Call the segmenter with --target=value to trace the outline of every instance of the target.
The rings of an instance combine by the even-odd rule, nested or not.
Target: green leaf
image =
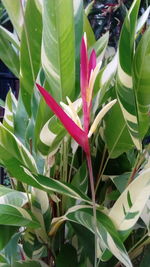
[[[77,254],[76,250],[73,246],[68,243],[64,245],[60,251],[60,252],[57,257],[56,260],[56,266],[59,267],[77,267],[78,264],[77,259]]]
[[[150,260],[150,246],[147,246],[145,250],[144,251],[144,255],[140,263],[139,267],[148,267]]]
[[[12,72],[16,77],[19,77],[19,68],[20,70],[19,56],[16,51],[12,45],[4,36],[0,30],[0,58],[4,63]]]
[[[71,181],[71,185],[72,185],[76,188],[80,188],[80,192],[81,191],[85,194],[87,194],[88,190],[88,175],[87,171],[86,162],[84,161],[76,173],[73,177]],[[72,199],[68,197],[66,201],[65,202],[66,205],[65,210],[66,210],[72,206],[76,205],[78,201],[79,200]]]
[[[119,105],[117,102],[111,109],[107,115],[106,113],[105,120],[105,125],[104,134],[109,153],[110,158],[115,158],[122,154],[122,153],[127,151],[133,147],[134,146],[132,140],[130,136],[124,119]]]
[[[98,210],[97,211],[97,227],[98,241],[101,248],[103,245],[103,249],[107,248],[113,255],[126,266],[132,266],[132,265],[129,258],[124,246],[120,239],[118,234],[112,222],[107,215],[106,215],[102,212]],[[94,229],[93,220],[93,211],[92,207],[84,206],[75,206],[77,207],[73,207],[67,211],[67,213],[63,216],[61,217],[63,218],[70,221],[75,222],[82,225],[88,229],[94,234],[95,233]]]
[[[113,182],[118,190],[119,190],[120,193],[122,193],[126,187],[128,183],[129,178],[131,174],[130,172],[126,172],[128,173],[124,173],[118,176],[114,177],[110,177]]]
[[[18,232],[14,234],[9,242],[5,248],[4,253],[5,251],[5,256],[10,264],[11,266],[13,263],[13,262],[20,259],[21,258],[17,256],[21,256],[19,255],[18,254],[18,244],[21,234],[22,233]],[[19,250],[19,254],[20,254],[20,248]]]
[[[7,12],[12,23],[19,37],[21,36],[22,27],[23,21],[23,17],[21,7],[21,1],[15,0],[12,1],[8,0],[2,0],[2,2],[7,11]]]
[[[125,239],[129,233],[130,232],[140,216],[149,198],[150,186],[150,169],[148,169],[140,173],[135,179],[123,192],[114,205],[110,211],[109,215],[112,220],[115,224],[118,231],[120,231],[121,234]],[[120,215],[116,217],[116,214]],[[124,212],[125,209],[125,214]]]
[[[0,159],[4,161],[3,162],[10,160],[17,159],[22,165],[26,166],[31,169],[31,170],[36,172],[36,170],[37,170],[35,161],[33,157],[30,153],[16,137],[8,130],[1,124],[0,125]]]
[[[1,98],[0,101],[0,107],[5,108],[5,103]]]
[[[29,118],[25,108],[22,100],[21,93],[19,93],[18,103],[17,104],[16,113],[14,115],[14,133],[17,138],[21,141],[24,146],[25,144],[25,134],[27,126],[28,120]]]
[[[36,91],[34,93],[32,100],[32,118],[34,121],[35,126],[34,127],[34,132],[33,137],[34,135],[34,140],[35,151],[39,150],[38,149],[38,145],[40,142],[40,133],[44,125],[53,115],[52,111],[51,110],[44,100],[44,98],[43,97],[39,98],[37,92],[37,88]],[[45,77],[43,70],[41,69],[38,76],[38,83],[43,85]],[[45,88],[49,91],[50,91],[47,81],[46,81],[44,85]]]
[[[0,234],[1,232],[0,239],[0,251],[5,247],[11,238],[14,234],[14,233],[18,231],[18,227],[5,225],[0,225]]]
[[[61,142],[67,133],[66,132],[66,131],[60,122],[56,117],[57,116],[54,116],[50,118],[43,127],[40,134],[40,141],[38,145],[38,150],[44,155],[48,155],[51,153],[56,153],[57,150]]]
[[[84,227],[80,224],[75,223],[71,222],[70,221],[72,228],[73,226],[73,229],[79,240],[79,241],[83,248],[85,255],[86,259],[89,258],[92,264],[93,262],[94,264],[94,236],[91,231],[90,231],[86,228]],[[88,265],[84,266],[86,267]],[[90,247],[89,245],[90,243]]]
[[[95,38],[94,33],[91,26],[89,21],[85,13],[84,12],[83,19],[83,32],[86,32],[87,38],[87,44],[88,44],[87,46],[89,47],[94,45],[95,43]]]
[[[11,265],[9,264],[0,265],[2,267],[48,267],[48,265],[42,261],[38,260],[29,260],[25,261],[22,261],[18,262],[20,261],[15,262],[12,264]]]
[[[74,33],[74,21],[73,6],[73,2],[69,0],[65,0],[62,2],[61,0],[53,1],[45,0],[43,3],[43,26],[42,53],[41,57],[42,61],[42,65],[46,75],[48,81],[51,88],[51,92],[54,98],[58,101],[62,100],[64,101],[66,96],[73,98],[74,94],[75,78],[75,56]]]
[[[76,72],[75,77],[76,75],[75,84],[75,98],[77,98],[80,92],[80,47],[81,41],[83,34],[83,1],[79,0],[75,0],[73,1],[74,9],[74,18],[75,36],[75,61],[76,59],[75,66],[75,70]]]
[[[149,127],[150,121],[149,111],[150,109],[150,95],[149,91],[150,75],[150,69],[149,65],[150,55],[150,27],[145,33],[142,38],[139,44],[138,45],[135,55],[133,65],[134,77],[134,86],[136,94],[137,99],[137,103],[139,119],[139,130],[141,138],[143,138],[147,131]]]
[[[141,150],[141,142],[139,132],[139,125],[137,109],[137,103],[135,95],[135,93],[133,85],[132,68],[133,62],[134,46],[135,34],[136,23],[140,2],[140,0],[135,0],[132,5],[125,19],[122,29],[120,37],[119,46],[119,60],[117,74],[117,84],[116,89],[118,98],[122,111],[124,117],[130,134],[133,141],[135,145],[138,150]]]
[[[0,27],[0,37],[2,35],[4,39],[5,39],[15,46],[16,49],[19,50],[20,44],[18,38],[17,40],[17,36],[14,36],[16,35],[12,33],[5,28],[1,26]]]
[[[5,104],[5,111],[3,120],[3,124],[7,129],[13,133],[14,133],[14,114],[16,110],[17,105],[17,101],[15,97],[11,91],[12,90],[10,90],[7,95],[6,97]]]
[[[31,111],[31,98],[33,91],[34,86],[40,66],[41,62],[41,50],[42,28],[42,19],[41,14],[38,10],[34,0],[28,0],[26,6],[25,10],[24,19],[23,29],[21,37],[20,58],[21,69],[20,72],[20,82],[22,98],[23,101],[27,111],[30,115]]]
[[[3,257],[5,256],[0,253],[0,266],[2,266],[2,263],[7,263],[7,261],[5,257]]]
[[[27,226],[31,228],[39,228],[40,226],[39,222],[34,219],[25,209],[17,207],[12,205],[0,204],[0,224],[3,225],[21,226]]]
[[[90,46],[89,53],[92,51],[93,48],[95,50],[97,58],[99,58],[99,60],[103,60],[102,59],[105,53],[106,48],[108,44],[109,36],[109,32],[107,32],[93,44],[91,48]]]
[[[150,11],[150,5],[138,20],[136,28],[136,31],[137,33],[141,31],[148,18]]]
[[[56,192],[60,194],[66,195],[75,199],[77,199],[81,201],[84,201],[91,204],[91,200],[77,188],[76,188],[72,185],[58,181],[48,177],[40,175],[36,175],[30,171],[25,167],[17,160],[14,158],[7,158],[9,159],[5,159],[5,165],[6,167],[13,177],[22,182],[42,190],[49,193],[54,192]]]

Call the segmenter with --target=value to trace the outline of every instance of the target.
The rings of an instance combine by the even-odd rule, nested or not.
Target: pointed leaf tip
[[[91,71],[95,69],[96,65],[96,53],[94,49],[93,49],[90,56],[89,63],[89,68],[88,79],[89,81],[90,77]]]

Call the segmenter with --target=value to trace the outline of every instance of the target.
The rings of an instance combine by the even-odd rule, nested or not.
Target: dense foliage
[[[19,1],[2,0],[3,4],[14,28],[13,33],[0,25],[0,58],[9,68],[20,81],[19,96],[17,100],[10,89],[5,102],[0,101],[5,111],[3,121],[0,125],[0,165],[6,168],[11,180],[11,188],[0,186],[0,266],[30,266],[85,267],[118,266],[122,264],[127,267],[131,267],[138,255],[142,255],[141,266],[149,262],[148,245],[146,253],[142,254],[145,247],[150,241],[149,235],[150,217],[150,170],[149,147],[150,73],[149,61],[150,51],[150,29],[147,22],[150,8],[146,9],[143,15],[139,17],[140,0],[135,0],[132,4],[129,11],[124,10],[121,28],[121,33],[116,34],[110,26],[114,23],[97,29],[96,38],[88,19],[92,14],[91,6],[84,8],[82,0],[66,0],[62,1],[34,0]],[[113,6],[113,13],[119,11],[123,7],[118,7],[115,11]],[[93,9],[101,3],[95,1]],[[101,9],[103,16],[106,11]],[[115,45],[116,49],[109,47]]]

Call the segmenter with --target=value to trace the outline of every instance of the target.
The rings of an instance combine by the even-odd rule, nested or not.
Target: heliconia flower
[[[36,85],[48,105],[54,113],[59,119],[62,123],[68,132],[74,139],[83,149],[88,156],[90,153],[89,139],[93,133],[96,129],[98,124],[106,113],[116,102],[116,100],[114,100],[109,103],[99,112],[94,121],[89,132],[90,118],[90,112],[92,104],[92,98],[94,83],[102,62],[96,65],[96,54],[93,49],[88,60],[88,56],[87,47],[86,35],[82,39],[81,45],[80,56],[80,79],[81,93],[83,113],[83,129],[81,122],[74,105],[68,97],[67,98],[68,106],[62,102],[60,103],[64,110],[60,106],[55,100],[43,87],[36,83]]]
[[[80,52],[80,80],[81,94],[83,105],[84,128],[84,129],[87,134],[88,134],[90,119],[90,111],[92,103],[92,98],[94,83],[99,70],[102,62],[96,65],[96,55],[95,50],[92,50],[91,54],[89,59],[88,60],[87,42],[86,33],[83,38],[82,37]]]
[[[85,152],[85,153],[89,154],[90,150],[89,146],[89,142],[87,134],[68,116],[55,100],[43,87],[36,83],[36,85],[38,89],[44,98],[47,104],[62,123],[68,132],[83,149]]]

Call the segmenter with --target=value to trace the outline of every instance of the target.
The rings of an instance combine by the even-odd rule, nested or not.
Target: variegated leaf
[[[112,220],[114,223],[118,231],[120,231],[122,236],[126,238],[129,233],[130,232],[140,216],[144,208],[144,207],[148,200],[150,195],[150,169],[141,172],[135,179],[123,192],[114,205],[111,209],[109,215]],[[120,215],[116,217],[116,214]]]
[[[66,134],[66,132],[64,128],[55,116],[53,116],[53,117],[49,119],[43,127],[40,134],[40,141],[38,145],[38,150],[44,155],[49,155],[49,153],[56,153],[56,152],[58,148],[60,143],[63,139]]]
[[[1,29],[0,32],[0,58],[4,63],[11,71],[15,76],[19,78],[20,65],[18,51],[16,51],[16,50],[8,38],[6,38],[6,33],[5,36]]]
[[[2,0],[2,2],[7,11],[7,12],[12,23],[20,39],[21,35],[23,22],[23,17],[21,9],[21,2],[23,1],[13,0],[14,1],[6,0]]]
[[[3,162],[5,165],[5,161],[10,161],[14,159],[17,159],[23,166],[27,166],[29,168],[33,171],[36,172],[37,170],[36,164],[34,159],[32,155],[31,154],[21,142],[15,136],[15,135],[10,132],[7,128],[2,125],[4,124],[0,124],[0,158]]]
[[[11,91],[12,90],[10,90],[7,95],[5,102],[5,111],[3,120],[3,124],[7,129],[13,133],[14,133],[14,114],[16,111],[17,105],[17,101],[15,97]]]
[[[135,32],[137,16],[139,8],[140,1],[138,0],[134,0],[134,1],[129,11],[126,16],[122,29],[120,37],[119,46],[119,56],[118,60],[117,79],[117,85],[116,87],[118,99],[121,107],[122,111],[124,117],[129,131],[133,141],[135,145],[138,150],[141,150],[141,144],[139,132],[139,126],[137,108],[137,103],[135,95],[134,87],[133,86],[132,67],[134,50],[134,46]]]
[[[51,89],[51,92],[53,96],[57,101],[64,100],[66,96],[73,97],[74,93],[75,79],[75,57],[74,34],[74,27],[73,2],[69,0],[63,0],[54,1],[44,0],[43,3],[43,28],[42,51],[41,57],[42,61],[42,65],[44,70]]]
[[[134,86],[136,94],[137,99],[137,103],[139,122],[139,129],[140,137],[143,138],[145,134],[146,134],[150,124],[150,117],[149,113],[150,109],[150,94],[149,92],[150,88],[149,83],[150,85],[150,69],[149,65],[150,55],[150,28],[149,28],[142,37],[135,53],[134,61],[133,64],[133,68]]]
[[[18,180],[26,184],[30,185],[34,187],[42,190],[49,193],[53,192],[69,196],[69,197],[92,204],[90,199],[87,195],[83,193],[77,188],[70,184],[62,182],[42,175],[35,175],[33,170],[33,172],[32,172],[26,167],[25,167],[20,163],[18,159],[15,159],[13,156],[11,159],[10,154],[7,153],[7,158],[3,153],[0,158],[4,161],[5,161],[5,167],[6,167],[10,174]]]
[[[3,225],[21,226],[27,226],[33,228],[39,228],[40,226],[39,222],[28,213],[25,209],[11,205],[5,204],[0,204],[0,224]]]
[[[29,0],[27,1],[26,2],[26,6],[24,12],[24,20],[22,33],[21,37],[20,54],[20,82],[22,98],[24,104],[27,111],[30,116],[31,114],[31,100],[35,83],[39,70],[41,66],[41,51],[42,29],[42,18],[41,14],[37,8],[35,1],[36,0]]]
[[[12,33],[5,28],[1,26],[0,27],[0,36],[1,34],[4,38],[5,39],[9,41],[18,51],[20,47],[20,45],[19,41],[17,37],[14,33]]]
[[[136,31],[137,33],[141,31],[149,16],[150,10],[150,5],[138,20],[136,28]]]
[[[132,266],[132,265],[125,248],[119,237],[119,236],[112,222],[106,214],[99,210],[97,210],[97,228],[98,242],[102,251],[106,249],[106,248],[120,261],[126,266]],[[68,221],[77,223],[84,226],[94,234],[95,234],[94,228],[93,215],[93,211],[92,207],[86,206],[82,206],[78,205],[80,206],[75,206],[69,209],[65,215],[53,221],[52,228],[53,231],[53,227],[57,228],[57,224],[62,223],[66,220]]]
[[[27,194],[22,192],[11,189],[4,186],[0,185],[0,204],[8,204],[13,205],[19,207],[21,207],[25,205],[28,201],[28,199]]]

